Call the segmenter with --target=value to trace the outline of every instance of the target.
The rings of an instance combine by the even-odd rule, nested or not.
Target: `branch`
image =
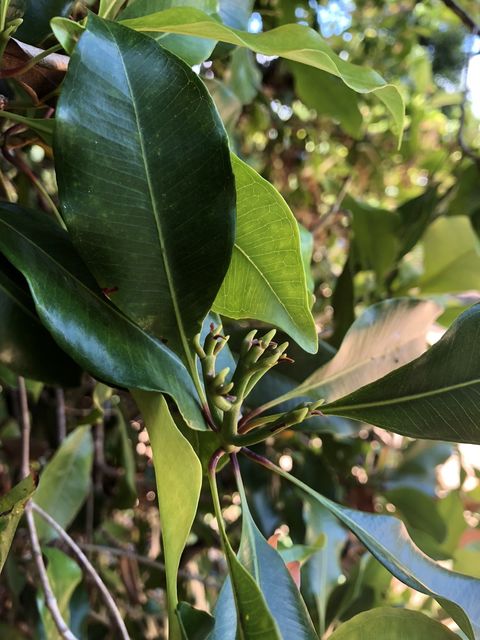
[[[85,570],[90,576],[102,595],[107,608],[120,633],[119,637],[123,640],[131,640],[120,612],[110,593],[99,575],[82,550],[64,529],[51,516],[35,503],[32,500],[31,505],[33,510],[40,516],[57,532],[59,536],[69,547]]]
[[[446,6],[459,18],[466,28],[473,32],[478,33],[480,27],[475,21],[461,6],[457,4],[456,0],[442,0],[443,4]]]
[[[51,587],[42,554],[32,510],[32,504],[30,500],[25,507],[25,513],[33,555],[40,581],[41,586],[45,597],[45,603],[50,613],[60,635],[65,640],[78,640],[68,627],[61,613],[56,599]],[[29,414],[27,393],[24,379],[19,377],[18,382],[20,409],[21,414],[22,436],[22,477],[26,477],[29,475],[30,441],[31,423]]]

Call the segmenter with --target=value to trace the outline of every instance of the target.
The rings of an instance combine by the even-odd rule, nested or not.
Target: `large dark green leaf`
[[[20,282],[14,278],[14,269],[0,261],[0,362],[18,375],[52,384],[77,385],[80,380],[80,369],[57,345],[40,321],[36,313],[32,298],[27,288],[22,287]]]
[[[68,527],[82,506],[90,490],[91,474],[93,459],[93,444],[89,426],[79,427],[66,438],[45,467],[41,475],[39,485],[35,495],[35,502],[50,515],[64,528]],[[55,532],[41,517],[35,516],[39,538],[47,541],[57,536]]]
[[[397,368],[422,353],[426,347],[426,331],[442,310],[438,305],[430,301],[402,298],[397,298],[372,305],[355,321],[345,337],[340,348],[333,358],[310,376],[298,387],[278,398],[277,402],[300,397],[332,401],[353,391]]]
[[[480,581],[446,569],[429,558],[412,542],[402,521],[393,516],[368,513],[355,510],[338,504],[321,495],[296,478],[277,467],[270,466],[280,475],[297,485],[308,498],[319,503],[339,519],[347,528],[351,530],[375,557],[397,578],[413,589],[435,598],[452,617],[471,640],[480,639]]]
[[[370,640],[374,638],[378,640],[403,640],[407,638],[411,640],[459,640],[459,636],[440,623],[417,611],[383,607],[363,612],[341,625],[339,629],[330,636],[331,640]]]
[[[478,401],[480,388],[480,305],[475,305],[461,315],[442,339],[421,356],[387,375],[322,408],[325,413],[349,417],[378,425],[411,437],[459,442],[480,443],[480,405]]]
[[[102,287],[113,289],[112,301],[145,329],[168,341],[193,366],[188,340],[200,330],[202,321],[211,306],[228,268],[234,243],[235,194],[226,133],[204,85],[187,65],[147,36],[90,15],[85,32],[74,51],[58,105],[55,141],[55,157],[63,216],[75,244]]]
[[[22,23],[14,36],[24,42],[35,45],[40,44],[50,32],[50,19],[56,16],[67,16],[75,0],[26,0],[26,7]]]
[[[271,613],[275,619],[284,638],[296,638],[296,640],[316,640],[317,637],[309,615],[300,593],[279,553],[267,543],[255,524],[246,504],[245,496],[243,497],[242,508],[243,526],[241,546],[239,552],[239,557],[242,562],[255,577],[264,595]]]
[[[201,463],[190,444],[177,428],[170,414],[167,403],[161,394],[151,394],[143,392],[135,392],[134,397],[146,423],[150,440],[157,483],[157,491],[160,516],[162,524],[162,536],[165,558],[170,636],[171,640],[181,640],[181,631],[176,611],[178,602],[177,593],[177,574],[181,557],[196,513],[202,482],[202,470]]]
[[[193,384],[184,366],[175,354],[161,342],[146,333],[114,307],[98,289],[93,278],[76,252],[66,233],[44,214],[24,210],[14,205],[2,204],[0,208],[0,250],[27,279],[40,317],[61,347],[94,376],[119,386],[165,392],[175,398],[188,424],[195,428],[204,429],[204,421],[196,399]]]
[[[195,65],[201,63],[209,57],[215,46],[216,40],[197,38],[193,36],[185,36],[153,32],[151,35],[165,48],[178,56],[190,65]],[[137,18],[153,13],[176,7],[195,6],[206,13],[211,14],[216,12],[218,4],[216,0],[133,0],[117,17],[118,20]]]
[[[196,609],[186,602],[180,602],[177,608],[176,612],[179,619],[182,635],[182,640],[206,640],[213,628],[214,624],[214,619],[205,611]]]
[[[8,555],[13,538],[18,524],[23,513],[25,504],[30,498],[35,490],[35,485],[32,476],[28,476],[6,494],[0,498],[0,572],[1,572]]]
[[[275,188],[241,160],[232,155],[232,162],[236,180],[238,218],[234,250],[229,270],[212,307],[217,312],[233,319],[252,318],[278,326],[291,336],[298,344],[311,353],[315,353],[318,348],[317,334],[310,308],[311,296],[307,288],[301,250],[298,224],[288,206]]]
[[[270,56],[279,56],[315,67],[340,78],[348,87],[360,93],[373,92],[385,105],[394,119],[394,125],[400,136],[403,128],[404,110],[403,101],[396,87],[387,83],[373,70],[354,65],[339,58],[315,30],[296,24],[285,25],[264,33],[254,34],[225,26],[203,12],[192,8],[177,8],[156,13],[136,19],[126,20],[125,24],[134,29],[149,32],[154,31],[176,33],[210,38],[251,49],[255,52]]]

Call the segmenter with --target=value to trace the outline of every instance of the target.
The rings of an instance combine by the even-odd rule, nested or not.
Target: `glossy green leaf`
[[[216,44],[216,40],[155,32],[149,34],[156,39],[164,48],[175,54],[191,66],[199,64],[206,60],[212,52]],[[140,18],[147,15],[168,9],[179,7],[188,7],[192,5],[210,15],[218,10],[218,0],[134,0],[117,16],[117,20],[122,20]]]
[[[67,16],[74,2],[72,0],[26,0],[26,8],[23,17],[23,22],[16,32],[15,37],[24,42],[35,45],[41,44],[50,32],[50,20],[56,16]]]
[[[52,590],[57,601],[60,612],[67,625],[70,623],[70,613],[69,606],[71,598],[75,589],[82,579],[82,571],[75,561],[57,548],[44,548],[43,553],[46,557],[48,562],[47,569],[47,574]],[[39,591],[37,597],[37,601],[41,618],[44,626],[45,637],[49,640],[62,640],[62,636],[59,633],[51,615],[45,604],[43,593]]]
[[[79,384],[81,373],[78,367],[58,346],[44,327],[36,313],[32,298],[27,288],[22,286],[19,280],[14,278],[14,270],[0,261],[0,362],[18,375],[37,380],[50,384],[62,384],[72,386]]]
[[[323,407],[321,411],[371,423],[411,437],[459,442],[480,443],[480,406],[478,402],[478,395],[480,388],[480,343],[478,339],[480,324],[480,305],[475,305],[461,315],[439,342],[432,346],[425,354],[383,377]]]
[[[233,255],[230,266],[213,306],[216,312],[234,319],[252,318],[273,324],[281,328],[308,352],[315,353],[318,348],[316,329],[310,309],[310,294],[307,288],[301,252],[298,225],[288,206],[275,188],[271,185],[246,164],[232,154],[232,159],[237,191],[237,228]]]
[[[34,493],[35,489],[35,485],[32,476],[28,476],[13,488],[6,494],[0,497],[0,572],[1,572],[7,558],[14,535],[23,512],[26,503]]]
[[[182,636],[182,640],[207,640],[214,625],[214,619],[211,615],[204,611],[196,609],[186,602],[179,602],[176,612],[179,619]]]
[[[358,106],[358,99],[355,91],[350,88],[339,78],[318,69],[299,63],[290,62],[288,66],[293,74],[296,93],[305,105],[316,110],[319,115],[326,114],[337,120],[345,131],[354,138],[360,138],[363,119]]]
[[[169,346],[180,352],[193,370],[189,340],[200,330],[201,322],[210,308],[227,270],[234,242],[235,208],[234,184],[225,130],[203,83],[189,67],[150,38],[117,24],[100,20],[92,14],[72,57],[57,109],[57,123],[54,148],[62,212],[73,241],[102,287],[112,289],[111,300],[145,329],[168,341]],[[92,82],[92,75],[108,78],[108,82]]]
[[[371,306],[356,320],[346,335],[339,350],[332,359],[309,377],[298,387],[281,398],[306,397],[316,399],[323,398],[331,402],[355,390],[397,368],[422,353],[426,347],[426,332],[441,312],[441,308],[435,302],[406,298],[398,298],[381,302]]]
[[[423,239],[424,263],[424,272],[417,282],[410,283],[410,286],[419,287],[422,293],[452,293],[473,290],[480,290],[480,253],[478,240],[467,216],[439,217],[428,229]]]
[[[404,111],[403,101],[397,87],[386,83],[375,71],[345,62],[335,54],[317,32],[301,25],[285,25],[264,33],[254,34],[227,27],[201,11],[190,8],[178,8],[156,13],[141,18],[124,21],[127,26],[142,31],[153,31],[186,34],[215,39],[251,49],[255,52],[270,56],[275,55],[318,68],[342,79],[347,86],[360,93],[373,92],[385,105],[393,117],[395,128],[400,138],[403,127]]]
[[[162,391],[174,397],[189,426],[201,429],[205,428],[203,417],[196,399],[193,384],[184,366],[175,354],[160,341],[146,333],[114,307],[99,290],[93,278],[76,252],[66,233],[44,214],[24,210],[14,205],[2,204],[0,208],[0,250],[27,279],[41,320],[61,347],[88,371],[98,378],[123,387]]]
[[[397,234],[400,245],[400,252],[398,257],[401,257],[413,249],[431,222],[436,211],[436,206],[438,202],[438,197],[436,187],[429,188],[422,194],[401,204],[397,211],[400,221],[400,225]]]
[[[317,636],[304,602],[281,556],[265,539],[255,524],[249,509],[243,488],[240,484],[239,488],[242,501],[242,533],[238,557],[243,566],[247,568],[258,584],[265,598],[268,607],[279,628],[282,638],[294,638],[298,640],[317,640]]]
[[[451,640],[459,640],[459,636],[454,633],[442,624],[417,611],[382,607],[361,613],[343,624],[330,636],[331,640],[370,640],[374,638],[378,640],[403,640],[407,638],[411,640]]]
[[[343,574],[341,564],[341,554],[346,542],[346,531],[332,514],[320,504],[312,501],[305,501],[304,518],[306,526],[306,540],[312,543],[323,537],[325,541],[323,546],[312,558],[306,566],[306,573],[308,577],[308,587],[315,600],[320,627],[320,637],[324,634],[328,599],[335,587],[339,584],[340,578]]]
[[[65,529],[69,526],[86,500],[91,484],[91,473],[93,461],[93,444],[89,426],[84,426],[76,429],[64,440],[44,469],[40,477],[40,481],[35,496],[35,502]],[[35,514],[35,518],[39,539],[46,541],[56,538],[57,534],[43,519]]]
[[[170,633],[171,640],[181,639],[180,627],[176,611],[178,601],[177,594],[177,574],[180,561],[196,512],[202,483],[202,471],[201,464],[192,447],[176,426],[170,414],[167,403],[161,394],[152,394],[136,391],[133,395],[144,418],[149,436],[157,482],[157,492],[162,530],[162,536],[165,559]]]
[[[437,600],[466,634],[470,640],[475,640],[480,637],[480,581],[444,568],[426,555],[412,542],[402,521],[393,516],[358,511],[338,504],[316,492],[301,481],[275,466],[276,472],[298,486],[310,500],[317,502],[328,510],[353,532],[378,561],[398,579],[408,586]]]

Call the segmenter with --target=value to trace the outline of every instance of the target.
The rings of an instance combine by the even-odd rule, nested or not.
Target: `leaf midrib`
[[[250,263],[260,276],[270,290],[277,301],[284,310],[288,317],[296,328],[297,324],[293,318],[285,305],[263,272],[260,268],[247,253],[243,250],[241,246],[235,242],[234,245],[234,249],[237,249],[244,258]]]
[[[191,371],[196,370],[191,355],[181,316],[169,263],[166,257],[166,247],[160,222],[160,218],[155,199],[149,169],[147,165],[144,139],[140,122],[139,115],[129,76],[122,52],[119,46],[114,34],[107,23],[105,23],[107,28],[116,47],[124,72],[129,92],[136,123],[143,165],[146,179],[159,242],[161,250],[161,254],[174,311],[178,329],[185,356]]]
[[[416,394],[414,394],[367,403],[361,403],[354,405],[337,405],[334,403],[322,407],[323,413],[335,415],[343,411],[350,411],[387,406],[418,400],[429,397],[433,397],[444,394],[453,392],[459,389],[480,384],[480,377],[475,379],[453,385],[450,385]]]

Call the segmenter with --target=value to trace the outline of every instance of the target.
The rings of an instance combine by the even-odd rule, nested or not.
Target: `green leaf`
[[[398,215],[400,219],[400,226],[397,233],[401,248],[399,255],[397,259],[413,249],[421,237],[432,220],[436,210],[436,206],[438,202],[438,197],[436,187],[432,187],[427,189],[424,193],[403,203],[397,210]]]
[[[258,67],[254,56],[251,51],[243,48],[239,48],[232,53],[229,71],[230,75],[227,85],[240,100],[242,104],[250,104],[256,96],[261,86],[262,75]]]
[[[317,636],[304,602],[281,556],[273,547],[269,545],[257,527],[251,515],[242,484],[238,483],[242,501],[242,530],[240,546],[237,557],[242,566],[246,568],[254,579],[264,597],[269,611],[278,626],[281,638],[295,638],[295,640],[317,640]],[[232,588],[232,582],[230,577],[223,586],[215,611],[215,626],[211,639],[234,640],[240,632],[232,623],[232,614],[235,610],[235,598]]]
[[[0,207],[0,249],[28,281],[39,316],[60,346],[90,373],[100,379],[122,387],[162,391],[174,397],[189,427],[204,429],[205,425],[195,394],[193,384],[183,364],[163,343],[149,335],[115,308],[98,289],[95,281],[76,252],[67,234],[44,214],[24,210],[16,206],[3,203]]]
[[[308,352],[315,353],[318,348],[316,329],[310,309],[310,294],[307,288],[301,252],[298,225],[288,206],[274,187],[238,158],[232,155],[232,163],[235,175],[237,194],[237,228],[233,255],[230,266],[213,306],[216,312],[234,319],[252,318],[273,324],[281,328]]]
[[[228,268],[234,243],[235,203],[234,183],[225,130],[203,83],[188,66],[148,37],[114,23],[103,21],[91,14],[86,29],[71,59],[57,109],[57,123],[54,148],[62,212],[73,241],[102,287],[116,290],[111,296],[113,302],[144,329],[168,341],[169,346],[181,353],[193,371],[194,367],[189,341],[200,329],[201,323],[211,306]],[[92,74],[108,78],[109,82],[92,82]]]
[[[41,44],[42,42],[50,32],[50,20],[56,16],[67,16],[73,4],[73,0],[26,0],[26,8],[23,17],[23,22],[16,32],[15,37],[26,43],[36,45]]]
[[[338,120],[343,129],[350,135],[357,139],[361,136],[363,118],[358,106],[358,99],[356,93],[345,84],[339,78],[320,70],[300,63],[290,62],[288,65],[293,74],[296,93],[305,105],[316,110],[318,114],[326,114]]]
[[[394,576],[408,586],[437,600],[466,634],[470,640],[480,637],[480,581],[446,569],[427,556],[412,542],[402,521],[395,517],[358,511],[338,504],[319,494],[299,480],[279,468],[271,465],[277,473],[299,487],[309,499],[319,503],[337,517]]]
[[[41,323],[36,313],[32,298],[27,288],[21,286],[19,279],[15,279],[14,269],[0,262],[0,362],[18,375],[37,380],[50,384],[63,384],[71,387],[79,384],[81,373],[78,367],[57,345]]]
[[[360,93],[374,93],[385,105],[393,117],[394,125],[400,140],[404,118],[404,106],[402,98],[398,90],[394,85],[388,84],[374,71],[344,61],[335,54],[317,32],[307,27],[297,24],[285,25],[264,33],[254,34],[227,27],[201,11],[190,8],[177,8],[126,21],[125,25],[140,31],[154,31],[186,34],[210,38],[240,46],[249,48],[255,52],[270,56],[275,55],[315,67],[340,78],[348,87]]]
[[[280,554],[271,546],[267,542],[257,527],[250,513],[243,487],[239,486],[242,502],[242,534],[238,557],[240,561],[254,577],[259,585],[267,603],[269,609],[277,624],[283,638],[294,638],[298,640],[317,640],[317,636],[304,602]]]
[[[311,266],[314,247],[314,239],[312,233],[302,225],[298,223],[299,228],[302,259],[304,267],[307,287],[310,292],[313,293],[315,286],[312,274]]]
[[[418,287],[423,294],[452,293],[473,290],[480,290],[480,260],[479,243],[467,216],[439,217],[428,229],[423,239],[424,263],[424,272],[417,282],[409,283],[410,287]]]
[[[309,590],[315,598],[320,626],[320,636],[324,634],[328,600],[333,590],[339,584],[339,580],[342,575],[341,560],[341,554],[346,542],[346,532],[335,517],[319,503],[312,501],[305,501],[304,518],[306,526],[306,541],[312,543],[316,541],[322,536],[325,540],[323,547],[315,554],[307,565],[306,570],[309,580]]]
[[[176,612],[179,619],[182,636],[182,640],[207,640],[208,637],[214,626],[214,619],[211,615],[204,611],[196,609],[186,602],[179,602]]]
[[[52,144],[55,121],[53,118],[33,118],[22,116],[18,114],[1,110],[0,113],[0,117],[7,119],[18,124],[22,124],[36,132],[50,147]]]
[[[352,212],[352,229],[353,233],[352,254],[353,259],[358,265],[361,270],[373,270],[377,278],[377,282],[381,283],[394,264],[399,248],[399,242],[396,233],[400,225],[400,219],[397,213],[369,206],[365,203],[359,202],[348,196],[344,199],[343,206]]]
[[[157,482],[157,488],[166,571],[170,633],[171,640],[181,638],[180,627],[176,612],[177,602],[177,574],[180,560],[196,513],[202,482],[202,468],[199,460],[190,444],[179,431],[170,414],[167,403],[161,394],[152,394],[136,391],[133,395],[144,418],[149,436]]]
[[[370,640],[374,638],[378,640],[403,640],[407,638],[411,640],[424,640],[428,638],[432,640],[459,640],[459,636],[452,632],[444,625],[417,611],[380,607],[359,614],[343,624],[330,636],[331,640]]]
[[[460,316],[445,335],[423,355],[396,370],[348,395],[322,407],[324,413],[343,416],[371,423],[411,437],[459,442],[480,443],[480,406],[478,402],[478,394],[480,387],[480,343],[477,337],[480,325],[480,305],[475,305]]]
[[[43,553],[46,557],[48,561],[47,574],[52,590],[57,601],[60,612],[67,625],[70,623],[70,613],[69,606],[71,598],[75,589],[82,579],[82,571],[76,562],[60,550],[55,548],[44,548]],[[39,590],[37,597],[37,601],[41,618],[44,626],[45,637],[49,640],[62,640],[62,636],[59,633],[51,615],[45,604],[44,594]]]
[[[43,509],[65,529],[70,525],[82,506],[90,489],[93,458],[93,444],[89,426],[83,426],[76,429],[64,440],[44,469],[40,477],[40,481],[35,496],[35,503]],[[39,538],[44,541],[48,541],[57,537],[56,533],[43,519],[35,515],[35,519]]]
[[[24,510],[25,505],[35,491],[35,485],[32,476],[28,476],[13,488],[6,494],[0,497],[0,572],[1,572],[7,558],[14,535],[19,522]]]
[[[69,55],[72,55],[74,49],[84,31],[84,27],[79,23],[67,18],[59,17],[54,17],[50,23],[52,32],[64,49]]]
[[[397,298],[378,303],[370,307],[356,320],[347,333],[338,351],[333,358],[309,377],[298,387],[281,398],[304,397],[316,399],[323,398],[331,402],[355,390],[397,368],[422,353],[426,347],[426,331],[442,311],[435,302],[408,298]]]
[[[175,54],[183,60],[190,66],[200,64],[210,56],[216,44],[216,40],[171,34],[160,33],[155,31],[148,34],[166,49]],[[201,10],[210,15],[217,11],[217,0],[136,0],[131,3],[117,16],[117,20],[136,19],[154,13],[177,7],[188,7],[195,3],[197,9]]]

